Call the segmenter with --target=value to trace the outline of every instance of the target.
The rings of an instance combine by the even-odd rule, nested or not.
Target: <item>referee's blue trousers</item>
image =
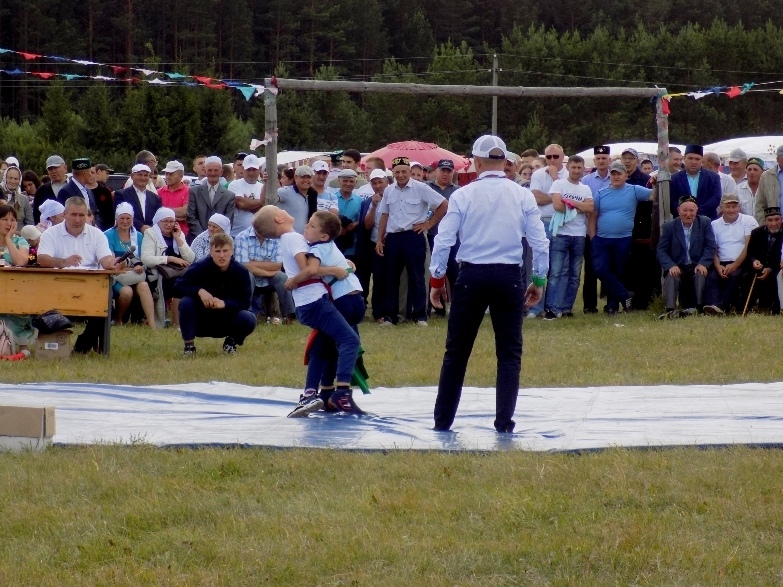
[[[454,420],[460,400],[467,364],[482,320],[488,306],[494,331],[497,362],[496,395],[496,417],[494,425],[498,432],[512,432],[515,425],[513,419],[519,388],[522,348],[522,319],[524,314],[525,288],[522,277],[523,268],[517,265],[497,264],[476,264],[462,263],[456,282],[452,290],[452,299],[445,350],[434,411],[435,429],[446,430],[450,428]]]

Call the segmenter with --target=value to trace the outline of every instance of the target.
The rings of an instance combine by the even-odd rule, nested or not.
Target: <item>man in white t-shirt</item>
[[[103,232],[87,223],[88,204],[83,197],[74,196],[65,201],[64,221],[46,230],[41,236],[38,252],[38,262],[41,267],[48,268],[97,269],[117,270],[124,269],[124,264],[118,265]],[[105,318],[88,318],[84,332],[77,339],[73,348],[74,352],[86,353],[92,350],[100,350],[105,328]]]
[[[235,207],[230,236],[235,237],[240,233],[250,227],[254,215],[264,204],[261,195],[263,183],[259,181],[261,163],[256,155],[250,154],[245,156],[243,163],[244,174],[242,178],[232,181],[228,186],[228,190],[235,194]]]
[[[740,213],[739,197],[734,194],[724,194],[721,199],[720,208],[722,216],[711,222],[717,246],[717,250],[713,264],[708,273],[705,290],[705,299],[704,314],[721,315],[738,305],[738,287],[742,273],[742,266],[746,256],[746,247],[753,229],[758,228],[758,223],[754,217]]]
[[[565,156],[562,147],[556,144],[550,144],[545,150],[547,166],[534,171],[531,177],[530,188],[536,200],[541,216],[547,238],[551,240],[552,236],[549,227],[550,222],[554,212],[551,195],[549,195],[551,186],[555,180],[568,178],[568,172],[564,165]],[[529,309],[527,317],[532,318],[538,317],[544,312],[545,296],[542,296],[541,300]]]
[[[573,316],[572,310],[579,286],[587,229],[587,215],[593,211],[593,197],[591,188],[581,183],[584,169],[584,159],[576,155],[570,158],[567,166],[568,178],[554,180],[549,192],[552,201],[554,212],[550,226],[551,230],[548,284],[546,290],[544,320],[551,320],[564,316],[568,317]]]

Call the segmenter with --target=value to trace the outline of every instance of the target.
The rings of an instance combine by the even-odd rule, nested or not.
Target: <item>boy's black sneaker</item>
[[[336,411],[341,411],[346,413],[359,414],[364,414],[364,411],[359,408],[352,399],[352,390],[349,388],[340,388],[338,387],[328,400],[328,406]]]
[[[311,413],[319,410],[324,407],[324,402],[318,395],[317,390],[309,389],[302,394],[300,396],[299,402],[292,412],[288,414],[288,418],[302,417],[306,417]]]
[[[194,344],[190,343],[186,344],[185,344],[183,352],[183,357],[195,357],[196,353],[196,348]]]
[[[237,353],[237,345],[231,337],[227,337],[224,342],[222,347],[225,354],[230,354],[232,355]]]

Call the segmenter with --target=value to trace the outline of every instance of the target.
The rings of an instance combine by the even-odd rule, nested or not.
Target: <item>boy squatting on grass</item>
[[[335,411],[362,413],[353,401],[350,382],[357,356],[359,345],[359,336],[331,301],[326,284],[317,276],[346,277],[347,262],[341,267],[320,267],[320,259],[312,253],[305,237],[294,231],[294,217],[276,206],[268,205],[257,212],[253,220],[254,229],[264,238],[279,238],[284,271],[291,280],[304,270],[308,277],[299,282],[292,291],[297,317],[300,322],[331,338],[337,347],[336,378],[336,388],[330,396],[319,397],[315,389],[308,389],[300,398],[298,408],[304,402],[309,407],[304,415],[325,406]],[[312,227],[313,233],[323,232],[317,219],[318,228]],[[320,377],[321,373],[314,373],[314,378]]]
[[[317,211],[311,217],[304,230],[304,237],[310,247],[306,267],[286,283],[286,289],[294,290],[302,283],[324,274],[324,280],[331,290],[332,303],[358,335],[358,325],[364,317],[366,308],[362,293],[362,286],[349,263],[334,241],[341,233],[342,229],[340,218],[327,211]],[[335,411],[329,405],[328,401],[334,390],[337,362],[337,351],[331,338],[319,332],[308,351],[309,360],[304,393],[298,404],[288,417],[305,417],[325,404],[327,411]],[[330,278],[326,272],[337,267],[346,272],[345,279]],[[344,411],[362,412],[354,403],[349,410]],[[321,390],[317,393],[320,378]]]

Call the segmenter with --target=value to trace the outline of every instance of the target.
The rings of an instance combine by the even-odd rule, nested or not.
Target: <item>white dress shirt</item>
[[[380,214],[388,214],[386,234],[411,230],[414,224],[425,222],[431,205],[435,209],[446,199],[426,184],[410,178],[408,182],[404,187],[400,187],[396,182],[386,188],[380,206]]]
[[[109,247],[108,240],[104,233],[97,228],[88,224],[84,225],[82,233],[77,236],[73,236],[67,232],[65,221],[46,230],[42,233],[38,250],[38,255],[46,255],[54,258],[65,259],[73,255],[79,255],[82,259],[81,263],[78,268],[98,269],[102,268],[99,262],[102,258],[113,255]]]

